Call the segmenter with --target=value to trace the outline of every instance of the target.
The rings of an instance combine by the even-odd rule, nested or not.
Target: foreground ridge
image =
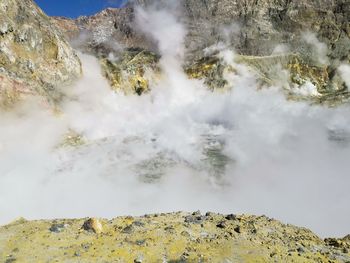
[[[46,220],[30,221],[21,219],[0,228],[0,256],[1,262],[170,262],[350,262],[350,236],[340,239],[331,238],[323,240],[307,229],[285,224],[265,216],[235,215],[224,215],[207,212],[204,216],[199,211],[192,213],[177,213],[146,215],[141,217],[119,217],[111,220],[91,218],[79,219]]]

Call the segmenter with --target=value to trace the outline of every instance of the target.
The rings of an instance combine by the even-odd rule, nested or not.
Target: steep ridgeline
[[[169,6],[169,1],[136,0],[119,9],[107,9],[91,17],[81,17],[76,20],[70,20],[62,18],[55,18],[56,22],[71,39],[77,39],[80,35],[80,41],[74,41],[78,46],[100,57],[108,78],[113,86],[117,89],[123,88],[130,78],[137,84],[134,88],[134,92],[140,93],[140,84],[145,92],[148,88],[147,79],[138,65],[133,65],[130,70],[130,62],[136,55],[138,64],[141,56],[152,69],[157,61],[158,52],[156,41],[146,34],[141,32],[135,22],[135,6],[139,5],[146,8],[167,9],[179,16],[179,21],[185,25],[187,32],[185,41],[186,51],[184,66],[185,70],[193,77],[203,77],[211,88],[221,88],[226,85],[222,78],[224,68],[223,61],[218,60],[215,52],[208,54],[205,49],[221,42],[231,49],[235,50],[240,55],[240,62],[245,63],[270,83],[274,81],[274,74],[267,75],[264,71],[268,62],[273,63],[267,67],[270,71],[275,62],[282,62],[282,68],[290,71],[290,88],[310,82],[317,88],[317,92],[310,97],[320,102],[329,101],[331,104],[346,100],[349,96],[345,85],[340,79],[337,73],[337,69],[340,64],[349,62],[350,56],[350,2],[345,0],[314,0],[310,1],[270,0],[255,1],[251,0],[238,1],[220,0],[182,0],[177,7]],[[111,53],[121,60],[117,62],[107,59]]]
[[[345,0],[302,0],[298,1],[284,0],[236,0],[232,1],[228,0],[183,0],[183,6],[184,20],[188,26],[189,33],[186,42],[189,53],[200,53],[205,47],[216,44],[218,40],[226,40],[222,30],[231,29],[232,34],[226,35],[232,45],[239,54],[255,56],[269,56],[276,46],[282,44],[288,44],[292,51],[304,52],[305,45],[301,45],[303,33],[309,31],[316,33],[319,40],[327,44],[330,51],[329,55],[333,58],[345,60],[350,58],[350,2]],[[143,6],[148,6],[153,2],[162,2],[151,0],[136,0]]]
[[[330,51],[329,55],[333,58],[344,60],[350,60],[350,3],[345,0],[314,0],[310,1],[270,0],[257,1],[253,0],[234,1],[226,0],[182,0],[181,10],[178,12],[188,31],[186,42],[187,50],[190,55],[196,54],[199,59],[204,48],[216,44],[219,40],[225,41],[223,30],[231,30],[230,43],[239,54],[255,56],[267,56],[271,54],[276,46],[282,44],[289,44],[291,51],[302,51],[306,43],[301,46],[303,34],[308,31],[316,33],[319,40],[327,44]],[[81,17],[76,20],[65,20],[72,25],[64,29],[73,36],[81,31],[91,32],[90,39],[90,48],[106,47],[108,40],[115,40],[126,47],[135,48],[154,49],[152,42],[147,36],[138,31],[137,27],[133,26],[135,13],[133,4],[129,4],[124,8],[107,9],[91,17]],[[153,6],[151,3],[156,3],[159,10],[164,6],[169,9],[165,3],[168,1],[138,0],[133,2],[145,7]],[[63,18],[58,18],[62,23]]]
[[[0,108],[9,107],[24,96],[31,95],[38,95],[44,98],[45,101],[51,104],[60,98],[59,86],[70,82],[81,75],[81,64],[79,59],[73,50],[58,29],[53,25],[48,17],[34,4],[32,0],[0,0]]]

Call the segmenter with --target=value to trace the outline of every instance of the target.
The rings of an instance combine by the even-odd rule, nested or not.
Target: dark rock
[[[230,214],[224,217],[226,218],[224,219],[229,220],[236,220],[236,215],[232,214]]]
[[[134,243],[136,243],[136,245],[141,246],[145,244],[146,242],[146,240],[138,240]]]
[[[297,250],[297,252],[301,253],[305,253],[305,251],[303,247],[298,247]]]
[[[86,220],[81,228],[87,231],[97,233],[97,234],[102,232],[103,229],[102,224],[99,219],[93,218],[89,218],[91,219]]]
[[[234,229],[235,232],[237,233],[241,233],[241,229],[240,226],[236,226]]]
[[[226,228],[226,223],[223,221],[220,222],[215,226],[222,229]]]
[[[333,238],[327,238],[326,240],[325,238],[325,243],[329,246],[331,246],[337,248],[338,248],[342,247],[342,242],[340,240]]]
[[[86,251],[89,250],[92,245],[92,243],[84,243],[80,246]]]
[[[122,233],[129,234],[131,234],[132,233],[134,229],[132,225],[130,225],[126,227],[122,230]]]
[[[63,231],[64,231],[65,227],[65,225],[63,224],[53,224],[49,229],[50,231],[55,233],[59,233]]]
[[[275,252],[271,252],[270,255],[271,258],[277,255],[277,253]]]
[[[207,219],[205,218],[207,217],[203,216],[197,214],[193,215],[193,214],[185,217],[185,223],[188,223],[201,224]]]
[[[174,234],[176,232],[173,226],[167,226],[167,228],[166,226],[164,230],[169,233]]]
[[[201,214],[200,210],[198,210],[194,212],[191,214],[194,216],[201,216]]]
[[[140,227],[144,227],[145,225],[143,222],[139,221],[134,221],[132,224],[135,226]]]
[[[184,252],[181,256],[181,260],[187,260],[189,257],[190,256],[188,252]]]

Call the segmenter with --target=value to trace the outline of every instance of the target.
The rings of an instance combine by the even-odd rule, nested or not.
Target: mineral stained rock
[[[229,41],[234,49],[240,54],[254,56],[269,56],[278,44],[286,44],[290,46],[291,52],[307,53],[308,46],[302,34],[308,31],[314,32],[320,41],[326,43],[330,51],[330,57],[345,60],[350,60],[350,2],[345,0],[302,0],[298,1],[282,0],[270,1],[242,0],[181,0],[180,11],[181,22],[185,24],[188,31],[186,39],[187,52],[189,56],[199,59],[203,56],[204,49],[221,41]],[[138,4],[144,7],[152,6],[156,3],[158,8],[166,7],[169,1],[149,0],[132,1],[123,8],[109,8],[91,17],[81,17],[74,21],[70,21],[71,26],[63,27],[64,31],[69,33],[76,32],[76,25],[82,32],[90,33],[90,48],[96,49],[98,47],[105,46],[112,42],[131,48],[155,49],[154,44],[147,36],[139,31],[134,22],[135,11],[134,4]]]
[[[119,58],[111,59],[105,58],[101,59],[101,63],[103,71],[111,86],[116,91],[120,90],[127,94],[135,94],[141,95],[150,90],[150,83],[154,82],[159,71],[158,65],[159,57],[155,54],[151,52],[139,49],[129,49],[122,54]]]
[[[53,18],[69,38],[79,47],[99,57],[106,76],[114,88],[123,90],[127,95],[131,92],[139,94],[148,90],[148,85],[156,66],[157,43],[139,29],[135,22],[135,5],[147,8],[167,9],[179,16],[179,21],[184,24],[188,32],[185,40],[186,52],[184,69],[190,77],[202,79],[208,87],[214,90],[226,87],[227,82],[223,76],[224,71],[235,70],[226,66],[215,54],[207,54],[208,48],[223,42],[230,49],[238,53],[240,62],[251,68],[265,84],[275,84],[280,78],[280,71],[288,71],[287,97],[294,99],[310,99],[314,102],[335,105],[349,100],[348,89],[337,74],[337,67],[342,63],[348,63],[350,59],[350,3],[344,0],[318,1],[314,0],[310,1],[269,0],[259,1],[247,0],[243,1],[213,0],[181,0],[176,10],[166,1],[144,0],[131,1],[122,8],[109,8],[91,17],[81,17],[76,20]],[[313,85],[314,91],[306,94],[302,90],[305,85]],[[129,50],[141,50],[136,60],[131,59],[135,54]],[[117,60],[108,59],[112,53]],[[79,35],[84,41],[77,41]],[[147,78],[143,73],[148,71]]]
[[[38,95],[43,97],[47,103],[53,103],[61,97],[59,86],[69,83],[81,75],[81,64],[79,59],[73,50],[58,29],[51,23],[50,18],[45,15],[31,0],[2,0],[0,3],[0,106],[5,107],[11,106],[15,102],[25,95]]]
[[[22,219],[0,228],[0,261],[5,262],[328,262],[350,262],[350,240],[348,236],[342,239],[330,238],[323,240],[307,229],[284,224],[264,216],[232,215],[223,215],[212,213],[201,214],[199,211],[191,214],[187,213],[157,214],[140,217],[121,217],[110,220],[99,219],[53,220],[27,221]]]

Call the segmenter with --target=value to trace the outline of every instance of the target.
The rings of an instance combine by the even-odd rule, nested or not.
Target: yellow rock
[[[99,219],[93,218],[89,218],[91,219],[86,220],[81,228],[87,231],[93,231],[93,232],[98,234],[102,233],[103,229],[102,223],[101,223]]]
[[[237,263],[246,262],[296,262],[341,263],[350,261],[350,240],[347,236],[343,239],[329,239],[323,240],[307,229],[285,224],[264,216],[234,215],[224,215],[212,213],[201,214],[197,212],[191,213],[179,213],[147,215],[140,217],[120,217],[110,220],[91,218],[87,219],[57,220],[19,221],[0,228],[0,262],[139,262],[233,262]]]

